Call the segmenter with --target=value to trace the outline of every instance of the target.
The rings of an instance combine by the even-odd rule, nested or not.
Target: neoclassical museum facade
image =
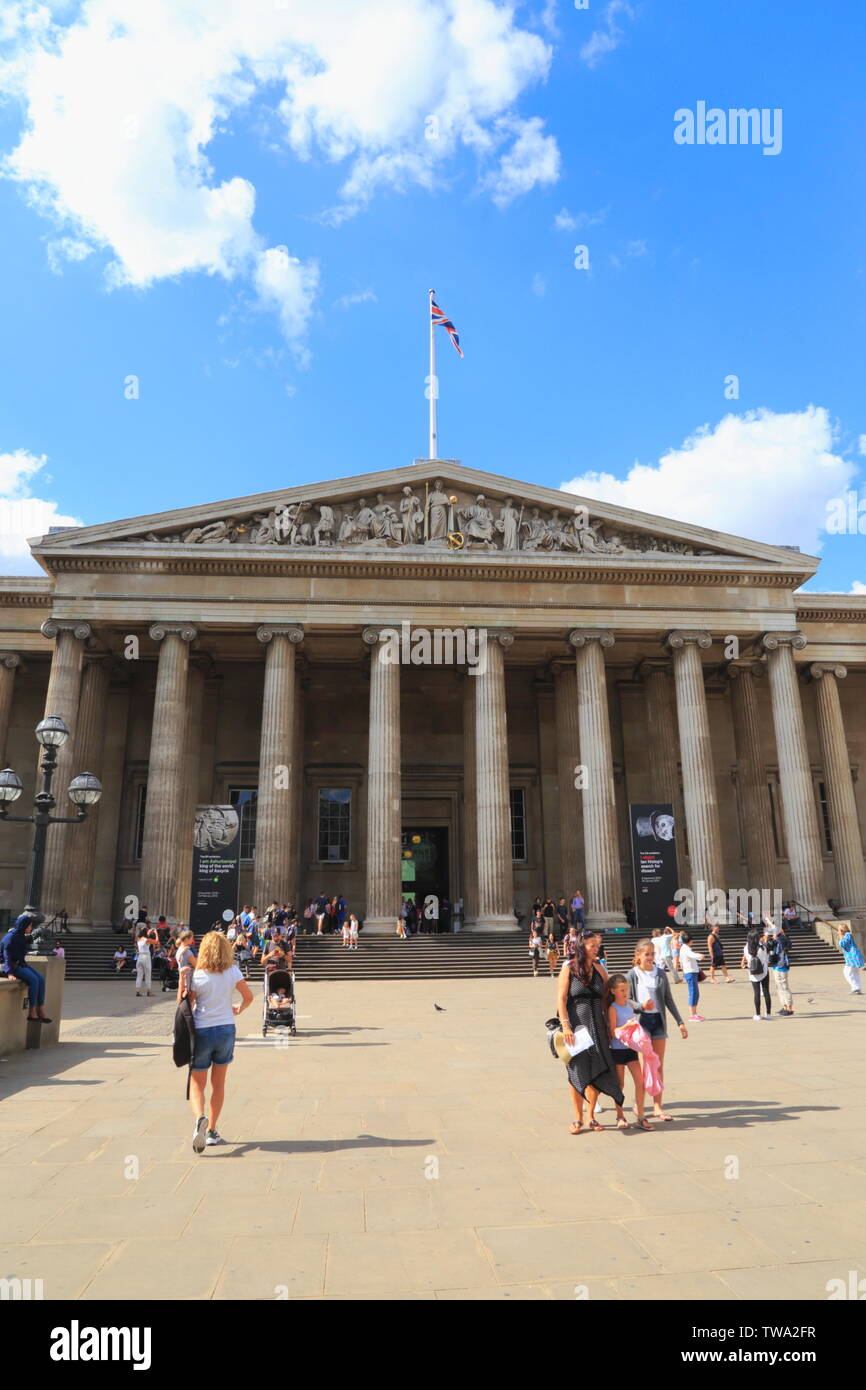
[[[86,822],[49,831],[41,907],[66,911],[77,930],[120,921],[129,896],[175,920],[188,917],[195,806],[235,803],[241,816],[241,901],[259,905],[341,892],[371,930],[392,930],[404,890],[406,845],[418,848],[415,890],[463,900],[467,929],[511,928],[537,894],[584,891],[591,920],[618,924],[632,881],[628,803],[671,802],[677,819],[681,882],[729,890],[770,888],[820,911],[831,897],[849,913],[866,911],[866,598],[800,593],[820,562],[801,553],[471,470],[454,460],[423,460],[399,469],[51,534],[30,542],[45,577],[0,579],[0,754],[26,784],[18,809],[28,809],[36,782],[35,726],[44,714],[60,715],[73,733],[60,754],[55,786],[60,806],[72,774],[90,770],[104,783],[103,801]],[[22,906],[33,829],[0,825],[0,909]]]

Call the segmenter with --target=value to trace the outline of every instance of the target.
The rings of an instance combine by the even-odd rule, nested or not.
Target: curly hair
[[[202,940],[199,951],[197,969],[210,973],[219,974],[223,973],[234,964],[234,953],[232,944],[221,933],[213,931],[206,934]]]

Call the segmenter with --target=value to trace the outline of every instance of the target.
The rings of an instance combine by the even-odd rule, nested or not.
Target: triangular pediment
[[[407,467],[311,484],[52,534],[30,542],[32,551],[48,569],[54,553],[122,547],[147,553],[155,547],[224,554],[230,547],[258,553],[282,550],[289,554],[391,552],[462,555],[500,552],[513,556],[621,562],[682,557],[707,561],[749,560],[813,573],[819,561],[791,550],[472,469],[454,460],[419,460]]]

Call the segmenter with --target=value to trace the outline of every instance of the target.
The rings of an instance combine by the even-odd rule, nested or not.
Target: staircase
[[[374,936],[365,940],[363,931],[357,952],[344,949],[338,936],[301,936],[295,958],[295,972],[298,980],[386,980],[532,976],[527,944],[528,933],[519,931],[499,934],[418,935],[406,941],[393,937]],[[129,938],[105,930],[84,934],[64,935],[58,938],[66,952],[66,980],[131,982],[135,975]],[[841,954],[821,940],[811,928],[790,928],[792,969],[821,964],[841,964]],[[634,945],[644,935],[630,928],[622,932],[607,932],[605,943],[607,965],[610,972],[627,970],[633,963]],[[738,968],[746,935],[741,927],[722,927],[721,932],[729,972]],[[121,942],[130,950],[130,965],[118,975],[114,971],[113,954]],[[250,980],[261,980],[261,966],[251,963]],[[695,933],[694,946],[706,954],[704,939]],[[539,973],[547,974],[547,956],[542,954]],[[154,978],[154,989],[161,989],[161,983]]]

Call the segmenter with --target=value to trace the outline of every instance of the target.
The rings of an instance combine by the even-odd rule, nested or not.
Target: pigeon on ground
[[[442,1012],[447,1011],[441,1006],[440,1006],[434,1002],[434,1007],[437,1011]]]

